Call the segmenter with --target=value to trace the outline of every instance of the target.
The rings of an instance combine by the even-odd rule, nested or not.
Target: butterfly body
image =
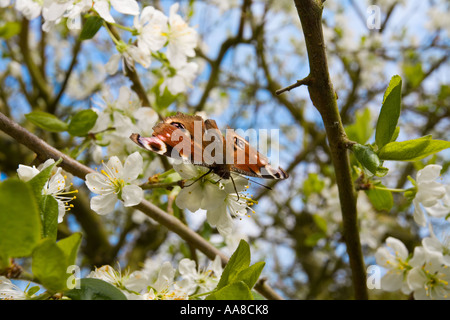
[[[215,121],[211,119],[204,120],[200,116],[188,115],[179,112],[174,116],[168,117],[153,127],[153,133],[151,137],[143,137],[136,133],[131,134],[130,139],[143,148],[165,156],[180,159],[198,165],[206,167],[223,179],[229,179],[232,172],[249,176],[271,179],[288,179],[288,174],[281,168],[276,169],[271,166],[267,158],[249,145],[247,141],[232,130],[228,130],[225,137],[219,130]]]

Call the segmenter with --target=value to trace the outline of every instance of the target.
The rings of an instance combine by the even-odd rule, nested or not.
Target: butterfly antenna
[[[233,184],[235,191],[237,195],[237,201],[239,201],[240,197],[235,184],[233,177],[230,175],[231,180]]]

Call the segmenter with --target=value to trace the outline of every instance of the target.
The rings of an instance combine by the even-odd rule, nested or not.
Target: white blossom
[[[122,69],[124,73],[126,68],[134,69],[134,63],[136,62],[140,64],[145,68],[149,67],[151,63],[151,55],[149,51],[144,48],[133,45],[128,45],[122,44],[118,49],[119,53],[112,55],[108,61],[105,66],[106,71],[111,75],[115,74],[119,67],[120,62],[122,62]]]
[[[410,263],[413,268],[408,272],[407,282],[411,290],[414,291],[414,298],[417,300],[433,300],[450,299],[450,270],[449,266],[443,263],[441,256],[428,252],[422,247],[415,247],[414,255],[410,262]]]
[[[432,164],[434,165],[428,165],[417,173],[416,180],[416,185],[417,191],[413,200],[414,210],[414,219],[419,226],[426,226],[426,220],[424,212],[421,207],[421,204],[427,213],[434,217],[443,217],[450,212],[450,185],[447,186],[435,181],[440,176],[441,166]]]
[[[153,300],[184,300],[188,299],[188,294],[183,285],[176,285],[174,278],[175,276],[175,270],[172,266],[170,262],[164,262],[161,267],[158,276],[157,280],[150,286],[150,290],[146,293],[143,294],[144,299]]]
[[[186,163],[181,164],[174,164],[174,169],[179,173],[182,178],[187,180],[186,185],[179,193],[175,201],[178,207],[194,212],[200,209],[207,210],[207,220],[210,225],[217,227],[218,231],[225,237],[231,233],[232,229],[232,216],[240,216],[245,214],[249,208],[247,201],[252,201],[241,193],[248,183],[246,179],[239,177],[234,177],[234,184],[232,180],[218,182],[220,179],[215,174],[210,174],[200,179],[209,169]]]
[[[24,291],[23,291],[17,286],[11,282],[11,280],[3,276],[0,276],[0,300],[24,300],[26,299],[26,295]]]
[[[139,204],[143,198],[143,191],[138,185],[137,178],[143,169],[143,160],[141,155],[137,151],[128,157],[123,165],[117,156],[112,156],[109,160],[107,164],[103,164],[103,168],[100,173],[98,172],[87,174],[85,183],[91,192],[98,194],[91,199],[91,209],[100,214],[106,214],[113,211],[117,201],[121,200],[126,207]]]
[[[155,51],[159,50],[166,44],[167,40],[165,36],[168,26],[167,27],[168,18],[160,11],[150,6],[144,8],[139,16],[135,16],[134,21],[134,26],[138,33],[137,39],[138,41],[138,47],[142,47],[149,51]]]
[[[404,244],[399,240],[389,236],[386,240],[387,247],[380,247],[375,254],[377,264],[387,269],[387,272],[381,280],[381,289],[388,291],[396,291],[400,289],[403,293],[407,294],[411,291],[404,280],[410,268],[409,262],[408,251]]]
[[[136,0],[95,0],[93,7],[102,18],[106,21],[110,23],[114,23],[115,21],[110,12],[110,6],[120,13],[131,15],[139,15],[139,6]]]
[[[187,57],[194,57],[195,53],[194,49],[197,44],[197,32],[193,28],[188,26],[181,16],[177,14],[180,5],[176,3],[170,7],[169,24],[169,29],[167,34],[168,42],[167,57],[172,66],[176,68],[179,68],[185,64],[187,60]]]
[[[198,66],[195,62],[190,62],[185,64],[178,69],[176,69],[174,75],[169,72],[162,70],[165,75],[164,80],[160,87],[160,92],[163,94],[165,87],[174,95],[185,92],[188,88],[192,86],[192,83],[195,78],[197,74]]]
[[[77,193],[77,190],[69,191],[67,190],[73,185],[71,184],[66,185],[66,180],[67,176],[62,174],[62,169],[58,167],[59,168],[54,168],[50,178],[45,184],[42,190],[42,195],[49,195],[54,197],[58,204],[58,223],[62,222],[66,211],[70,210],[74,206],[68,203],[75,198],[77,197],[72,195],[73,193]],[[21,180],[26,182],[33,178],[43,170],[54,163],[56,162],[52,159],[49,159],[37,168],[34,166],[32,167],[20,164],[17,170],[18,175]]]
[[[199,294],[211,291],[216,287],[218,283],[222,273],[222,268],[220,256],[216,256],[216,257],[209,267],[205,269],[197,268],[195,261],[186,258],[181,260],[178,268],[180,273],[183,278],[187,280],[186,284],[189,289],[187,289],[190,294]]]
[[[427,237],[422,240],[422,245],[426,252],[439,256],[445,265],[450,266],[450,239],[449,235],[445,235],[442,241],[439,240],[433,232],[430,237]]]
[[[16,0],[15,7],[15,9],[21,12],[28,20],[32,20],[38,17],[41,13],[42,7],[42,3],[41,1],[29,0]]]

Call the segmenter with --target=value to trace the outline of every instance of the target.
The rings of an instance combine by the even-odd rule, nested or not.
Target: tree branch
[[[313,80],[312,79],[312,78],[308,76],[300,80],[297,80],[297,82],[284,88],[276,90],[276,94],[279,95],[287,91],[289,91],[300,86],[305,85],[307,86],[311,84]]]
[[[0,129],[20,143],[24,145],[36,153],[38,158],[42,161],[52,158],[56,160],[61,158],[62,160],[60,167],[78,177],[84,180],[86,175],[95,171],[70,157],[51,146],[41,139],[7,117],[0,112]],[[228,262],[228,258],[219,250],[204,239],[198,234],[185,225],[179,220],[148,201],[144,200],[134,207],[166,227],[173,232],[177,234],[183,239],[205,254],[208,258],[213,259],[217,256],[221,258],[223,266]],[[255,286],[256,290],[268,299],[281,300],[282,298],[270,287],[266,284],[265,279],[260,279]]]
[[[322,25],[322,17],[323,5],[321,1],[311,0],[294,0],[301,23],[307,48],[310,71],[310,76],[316,80],[308,85],[308,89],[312,102],[320,113],[325,127],[330,147],[332,161],[335,169],[336,181],[338,188],[343,220],[343,233],[347,248],[352,274],[354,293],[356,299],[369,299],[366,284],[366,273],[357,224],[356,195],[352,178],[348,152],[346,146],[348,141],[339,113],[335,92],[329,74]]]
[[[48,107],[48,112],[54,114],[56,110],[58,104],[66,88],[71,75],[74,68],[77,62],[78,55],[81,49],[82,41],[79,37],[76,41],[72,50],[72,59],[68,69],[65,75],[65,77],[58,92],[56,96]]]

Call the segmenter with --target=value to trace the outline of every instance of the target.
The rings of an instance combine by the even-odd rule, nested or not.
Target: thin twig
[[[143,189],[165,188],[172,188],[176,186],[178,186],[183,187],[185,183],[185,180],[179,180],[177,181],[165,183],[145,183],[139,186]]]
[[[279,95],[287,91],[289,91],[295,88],[302,86],[302,85],[309,86],[312,82],[313,81],[311,77],[308,76],[303,79],[299,80],[297,80],[297,82],[284,88],[276,90],[276,94]]]

